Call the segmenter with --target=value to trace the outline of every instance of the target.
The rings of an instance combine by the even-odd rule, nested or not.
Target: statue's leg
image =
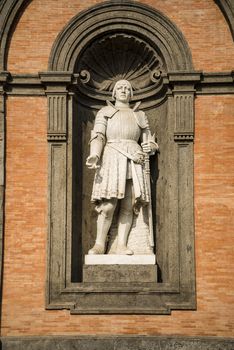
[[[117,199],[112,199],[110,200],[106,200],[101,203],[99,207],[99,212],[97,222],[97,235],[94,247],[93,248],[89,250],[88,254],[104,254],[105,252],[106,238],[111,225],[114,212],[116,207],[117,201]]]
[[[118,223],[118,232],[117,243],[116,254],[121,254],[132,255],[133,251],[128,248],[127,247],[127,240],[132,224],[133,218],[133,214],[132,193],[133,192],[132,185],[132,180],[127,180],[126,184],[125,195],[124,199],[122,199],[120,205],[120,209]]]

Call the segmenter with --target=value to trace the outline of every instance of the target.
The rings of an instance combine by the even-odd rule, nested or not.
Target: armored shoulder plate
[[[143,111],[138,111],[133,113],[135,114],[138,125],[143,129],[148,128],[149,126],[148,120],[147,117]]]

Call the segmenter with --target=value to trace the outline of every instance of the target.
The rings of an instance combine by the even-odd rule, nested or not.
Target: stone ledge
[[[61,350],[59,349],[68,350],[117,350],[158,350],[208,350],[233,350],[234,346],[234,338],[206,337],[185,337],[175,336],[173,337],[157,336],[98,336],[90,335],[92,336],[57,336],[37,337],[2,337],[0,344],[2,350]]]

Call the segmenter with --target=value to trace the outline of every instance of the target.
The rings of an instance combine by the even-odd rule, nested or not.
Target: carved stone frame
[[[45,87],[48,100],[49,192],[48,233],[48,252],[47,309],[69,308],[72,313],[86,313],[170,314],[172,309],[196,309],[195,290],[194,244],[193,198],[193,148],[194,126],[194,86],[200,78],[200,74],[194,72],[189,49],[183,36],[175,26],[161,13],[139,3],[128,1],[116,1],[100,4],[74,18],[58,37],[52,50],[48,72],[39,74]],[[92,283],[72,282],[71,270],[72,248],[72,231],[76,229],[72,224],[72,121],[77,102],[73,87],[77,76],[74,72],[76,59],[85,46],[99,34],[122,29],[130,33],[138,33],[157,45],[167,64],[168,73],[164,74],[163,83],[167,91],[169,121],[172,132],[171,142],[174,156],[170,171],[173,175],[170,207],[167,209],[173,213],[167,224],[168,229],[164,242],[164,272],[165,278],[162,283]]]

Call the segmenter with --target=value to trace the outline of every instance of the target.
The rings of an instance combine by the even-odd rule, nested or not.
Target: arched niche
[[[88,10],[81,13],[75,17],[71,21],[58,36],[53,46],[49,62],[49,70],[56,71],[74,71],[76,65],[77,59],[84,48],[92,42],[95,37],[108,33],[114,33],[119,31],[126,32],[131,32],[145,38],[159,49],[165,60],[169,71],[185,70],[189,71],[193,68],[192,63],[191,54],[185,39],[177,27],[165,16],[160,12],[150,7],[134,1],[108,1],[95,6],[92,11]]]
[[[195,308],[193,201],[193,151],[194,115],[193,111],[194,87],[197,77],[193,69],[190,51],[183,35],[173,23],[161,13],[149,7],[136,2],[126,1],[110,1],[95,6],[75,17],[61,32],[54,43],[49,62],[48,72],[41,74],[41,80],[45,84],[48,98],[49,190],[48,276],[47,308],[70,308],[72,313],[170,313],[171,309]],[[85,166],[85,159],[88,154],[88,142],[96,111],[105,104],[106,99],[111,99],[111,89],[114,82],[123,76],[132,82],[134,89],[134,102],[141,101],[143,110],[147,113],[152,131],[156,132],[161,153],[151,161],[152,176],[153,210],[157,259],[159,271],[157,280],[133,283],[114,281],[97,282],[84,281],[82,274],[83,268],[83,257],[93,242],[95,234],[95,218],[89,202],[93,176]]]

